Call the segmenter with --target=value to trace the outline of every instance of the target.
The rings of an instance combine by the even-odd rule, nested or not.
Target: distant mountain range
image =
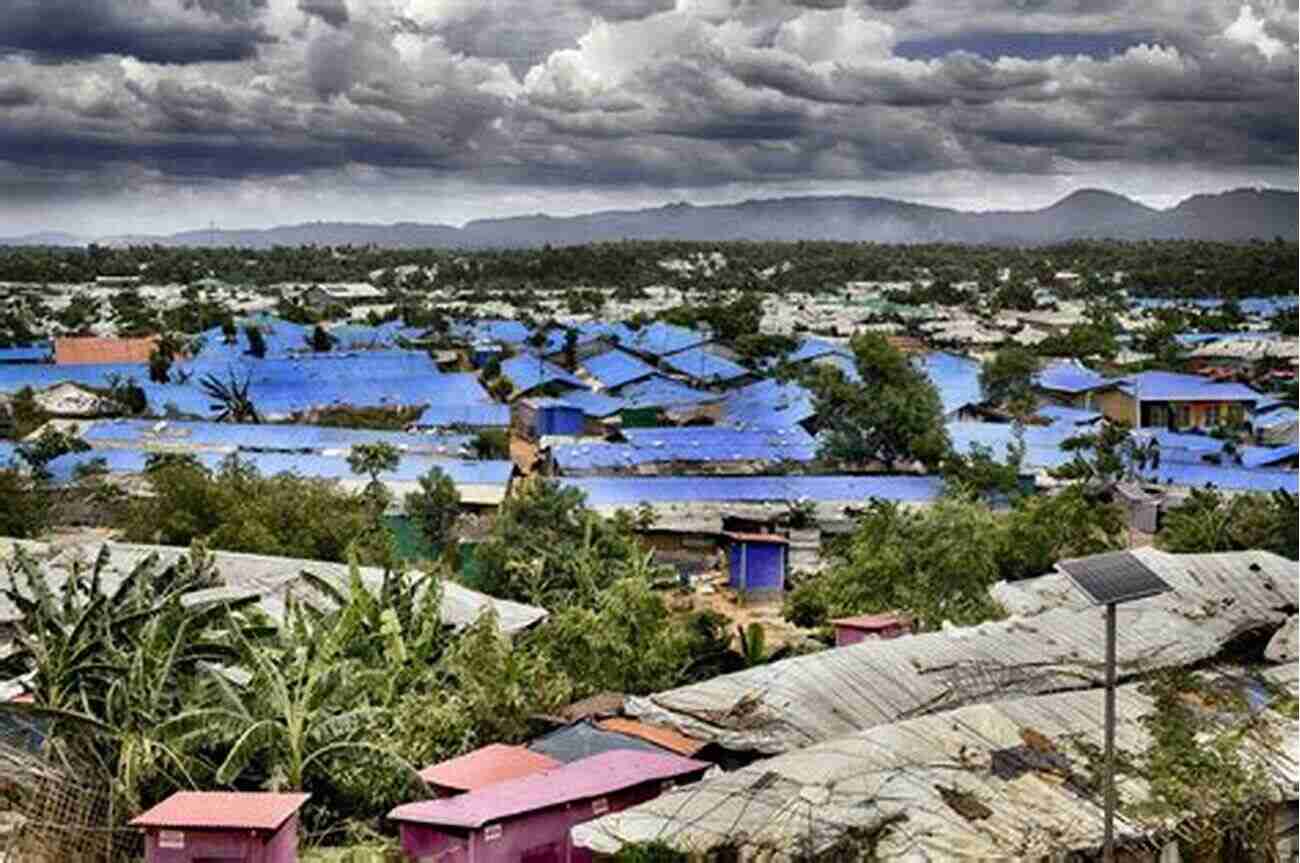
[[[163,236],[133,235],[87,239],[50,231],[0,241],[0,245],[158,244],[172,246],[233,246],[263,248],[279,245],[373,245],[385,247],[528,247],[624,240],[773,241],[816,240],[897,243],[950,243],[1040,245],[1074,239],[1186,239],[1234,241],[1275,238],[1297,240],[1298,193],[1274,189],[1242,189],[1216,194],[1195,195],[1168,209],[1153,209],[1116,193],[1099,190],[1080,190],[1045,208],[1036,210],[968,212],[877,197],[815,196],[752,200],[726,205],[695,206],[683,203],[632,211],[606,211],[571,217],[535,215],[470,222],[463,227],[405,222],[388,225],[338,222],[317,222],[255,230],[197,230]]]

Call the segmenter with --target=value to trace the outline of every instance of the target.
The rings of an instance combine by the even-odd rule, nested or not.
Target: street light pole
[[[1115,774],[1116,677],[1116,628],[1117,606],[1114,602],[1106,604],[1105,688],[1104,711],[1104,814],[1103,863],[1114,863],[1114,820],[1116,805]]]

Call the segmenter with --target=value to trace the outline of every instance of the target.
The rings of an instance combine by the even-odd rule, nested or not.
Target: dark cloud
[[[20,83],[0,81],[0,108],[10,108],[26,106],[35,104],[39,101],[39,97],[35,90]]]
[[[123,55],[158,63],[189,63],[209,61],[238,61],[254,58],[260,46],[273,40],[262,28],[248,20],[265,5],[263,0],[197,0],[168,11],[147,0],[12,0],[0,14],[0,55],[14,52],[32,55],[44,62],[92,58],[105,55]]]
[[[658,13],[670,11],[675,7],[675,0],[578,0],[578,6],[608,21],[623,21],[643,19]]]
[[[336,28],[341,28],[347,25],[350,19],[348,8],[345,0],[298,0],[298,9],[311,16],[317,17]]]
[[[896,12],[908,8],[911,4],[911,0],[866,0],[866,5],[875,10],[883,12]]]
[[[971,33],[954,36],[905,40],[894,48],[899,56],[915,59],[928,59],[941,58],[959,51],[987,58],[1014,57],[1026,59],[1044,59],[1056,56],[1077,56],[1109,57],[1121,54],[1135,46],[1155,42],[1157,38],[1150,32],[1119,31],[1104,33],[1017,33],[1009,32]]]

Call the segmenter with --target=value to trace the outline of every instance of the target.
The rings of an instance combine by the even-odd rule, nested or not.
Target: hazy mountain
[[[474,221],[461,228],[437,224],[401,223],[390,225],[331,222],[318,222],[256,230],[197,230],[165,236],[124,236],[99,239],[102,244],[157,243],[168,245],[269,247],[276,245],[374,245],[390,247],[516,247],[575,244],[626,239],[708,240],[827,240],[902,243],[936,242],[1037,245],[1077,238],[1225,240],[1297,239],[1297,193],[1291,191],[1244,189],[1219,194],[1196,195],[1167,210],[1153,209],[1118,194],[1100,190],[1080,190],[1045,208],[1035,210],[967,212],[876,197],[816,196],[753,200],[728,205],[698,206],[682,203],[641,210],[600,212],[570,217],[536,215]]]
[[[34,233],[13,237],[0,237],[0,246],[73,246],[84,245],[87,241],[83,238],[65,232],[51,231]]]

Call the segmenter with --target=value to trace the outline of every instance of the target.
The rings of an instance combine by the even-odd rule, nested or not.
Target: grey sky
[[[1250,185],[1297,186],[1297,14],[1295,1],[1259,3],[1173,0],[326,0],[9,0],[0,3],[0,235],[50,228],[93,234],[164,232],[208,225],[239,227],[314,220],[462,222],[472,218],[824,192],[874,194],[966,208],[1038,207],[1078,187],[1101,186],[1162,206],[1196,192]]]

